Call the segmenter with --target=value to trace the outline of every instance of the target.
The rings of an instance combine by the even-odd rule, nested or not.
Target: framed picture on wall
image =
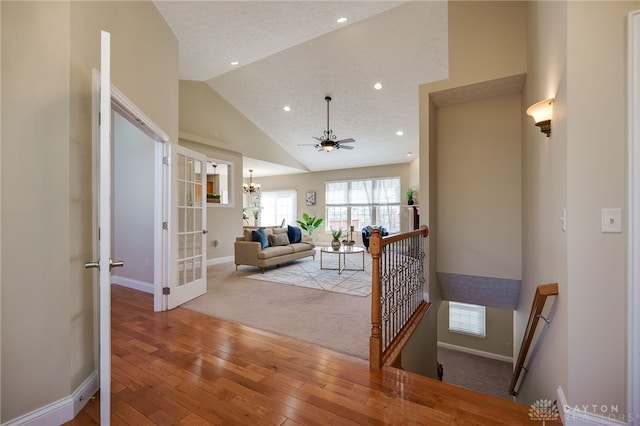
[[[316,195],[315,191],[310,191],[306,193],[306,205],[308,206],[312,206],[316,204]]]

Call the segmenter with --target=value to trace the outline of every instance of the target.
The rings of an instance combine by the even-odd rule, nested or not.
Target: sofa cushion
[[[251,231],[252,237],[252,241],[256,241],[261,243],[261,247],[263,250],[269,246],[269,243],[268,238],[265,232],[264,228],[260,228],[257,230]]]
[[[285,234],[287,233],[287,229],[285,228],[272,228],[272,231],[274,235]]]
[[[274,247],[277,246],[286,246],[290,244],[288,236],[286,233],[279,233],[272,235],[268,235],[269,245]]]
[[[269,247],[258,252],[257,257],[259,259],[267,259],[278,256],[282,256],[294,253],[294,251],[291,245],[285,246]]]
[[[288,225],[287,230],[287,232],[290,243],[298,243],[301,241],[302,237],[301,229],[297,227],[294,227],[290,225]]]
[[[315,248],[315,245],[311,243],[303,242],[299,242],[301,243],[296,243],[290,244],[290,247],[292,247],[294,252],[299,252],[311,250]]]

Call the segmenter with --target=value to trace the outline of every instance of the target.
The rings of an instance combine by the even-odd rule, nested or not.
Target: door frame
[[[161,311],[166,297],[162,293],[163,284],[166,280],[166,263],[168,262],[166,250],[164,250],[166,234],[162,229],[162,225],[165,215],[163,211],[169,188],[166,188],[163,165],[163,160],[165,144],[169,143],[169,136],[158,126],[139,108],[119,90],[112,84],[111,88],[112,94],[112,110],[120,114],[137,128],[154,140],[155,147],[154,152],[154,285],[154,311]]]
[[[640,10],[629,13],[627,18],[628,74],[628,155],[628,255],[627,262],[628,266],[627,343],[628,352],[627,359],[627,413],[640,413]]]
[[[169,142],[169,136],[158,126],[139,108],[116,87],[111,83],[111,110],[119,113],[136,127],[152,138],[155,144],[154,173],[157,178],[154,179],[154,311],[160,310],[163,303],[162,289],[163,283],[166,278],[166,251],[163,250],[165,237],[162,228],[164,199],[167,195],[163,179],[162,157],[165,144]],[[92,223],[93,259],[99,257],[99,250],[98,219],[99,215],[98,200],[99,171],[97,166],[99,162],[99,129],[98,114],[100,110],[100,98],[99,94],[100,82],[100,71],[93,68],[92,73],[92,177],[92,200],[93,212]],[[94,361],[96,366],[100,365],[99,355],[100,341],[100,314],[99,291],[94,291]],[[94,288],[99,288],[99,274],[95,274],[93,280]]]

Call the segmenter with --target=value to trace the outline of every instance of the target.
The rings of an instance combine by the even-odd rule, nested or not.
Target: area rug
[[[346,263],[343,271],[339,273],[337,255],[331,255],[323,254],[322,263],[323,270],[320,266],[320,254],[318,250],[315,259],[305,258],[276,267],[266,269],[264,273],[255,273],[246,277],[252,279],[333,292],[364,297],[371,295],[371,258],[368,253],[364,253],[364,271],[359,271],[363,266],[363,259],[361,254],[352,254],[345,256]]]

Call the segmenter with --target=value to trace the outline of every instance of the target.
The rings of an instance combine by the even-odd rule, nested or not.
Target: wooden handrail
[[[535,334],[536,329],[544,307],[547,297],[558,295],[558,283],[552,283],[537,286],[531,309],[530,315],[528,320],[519,354],[509,388],[509,395],[517,396],[516,387],[522,370],[526,369],[524,365],[527,355]]]
[[[372,258],[372,290],[371,313],[370,360],[370,368],[379,369],[384,365],[388,365],[397,361],[401,351],[427,310],[429,305],[423,299],[421,290],[419,296],[420,300],[408,300],[411,306],[403,306],[403,313],[406,317],[406,322],[398,330],[394,330],[392,336],[387,336],[383,339],[382,299],[383,295],[381,269],[381,258],[386,247],[391,247],[395,244],[421,236],[426,239],[429,232],[428,227],[424,225],[420,228],[409,232],[382,237],[379,229],[374,229],[369,241],[369,247]],[[419,278],[424,279],[424,275]]]

